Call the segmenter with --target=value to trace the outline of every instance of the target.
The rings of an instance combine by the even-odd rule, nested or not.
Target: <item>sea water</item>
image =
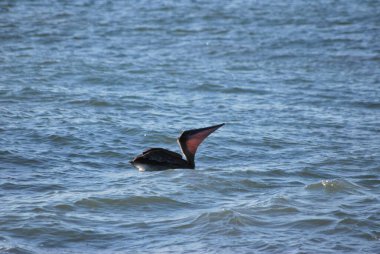
[[[355,1],[300,1],[40,1],[0,1],[0,253],[380,253],[380,2],[371,0]],[[220,123],[227,123],[206,139],[196,154],[196,170],[177,169],[159,172],[140,172],[127,162],[149,147],[160,147],[179,152],[176,139],[183,130],[204,127]]]

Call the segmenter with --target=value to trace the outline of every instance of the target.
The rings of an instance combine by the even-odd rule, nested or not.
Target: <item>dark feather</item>
[[[152,148],[145,151],[140,155],[135,158],[132,163],[137,163],[155,166],[158,168],[164,168],[168,169],[173,168],[188,168],[188,164],[187,161],[183,160],[181,155],[177,153],[165,149],[159,148]]]
[[[148,170],[160,170],[180,168],[185,168],[194,169],[195,167],[194,158],[197,148],[204,139],[213,132],[219,128],[225,124],[222,124],[213,126],[199,129],[196,129],[184,131],[178,139],[178,142],[181,148],[182,152],[185,155],[186,159],[185,161],[180,154],[161,148],[151,148],[145,151],[141,154],[136,157],[130,162],[141,171]]]

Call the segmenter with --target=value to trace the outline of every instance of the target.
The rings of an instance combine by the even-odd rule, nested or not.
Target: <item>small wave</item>
[[[197,86],[193,88],[193,90],[200,91],[219,91],[223,89],[224,87],[224,86],[217,84],[208,83],[204,83],[202,84]]]
[[[135,222],[131,223],[123,223],[119,225],[120,227],[127,228],[132,228],[143,229],[141,228],[145,229],[150,227],[152,226],[145,222]]]
[[[285,215],[299,213],[299,210],[296,208],[294,207],[276,206],[272,207],[271,207],[265,210],[264,209],[264,213],[268,215],[269,214],[277,214],[275,215],[281,214]]]
[[[0,184],[0,189],[5,190],[21,190],[30,188],[33,185],[26,184],[22,184],[6,183],[2,183],[4,184]]]
[[[101,107],[108,107],[113,106],[113,104],[107,101],[101,100],[96,98],[92,98],[90,99],[78,100],[74,100],[69,102],[70,104],[74,104],[90,106]]]
[[[74,136],[75,135],[67,134],[69,135],[57,134],[51,134],[45,137],[45,138],[47,141],[62,145],[74,143],[83,143],[83,140]]]
[[[361,101],[357,102],[354,102],[352,103],[354,106],[361,107],[368,109],[380,109],[380,103],[378,102],[366,102]]]
[[[17,92],[20,94],[18,95],[27,96],[33,95],[33,96],[42,94],[42,91],[39,90],[33,87],[25,87],[23,88]]]
[[[231,94],[245,94],[249,93],[261,95],[264,95],[269,93],[268,91],[255,89],[243,87],[230,87],[232,88],[227,88],[223,90],[224,93]]]
[[[59,94],[52,91],[48,89],[41,90],[41,89],[34,87],[23,87],[23,88],[8,93],[8,98],[14,100],[23,99],[38,100],[42,99],[46,102],[48,101],[57,100],[57,96],[62,96],[62,94]]]
[[[73,211],[74,209],[74,207],[70,205],[66,204],[57,204],[59,205],[55,205],[54,208],[58,209],[56,210],[65,211]]]
[[[103,230],[94,229],[90,229],[87,227],[81,227],[80,225],[69,227],[66,225],[60,225],[56,223],[52,224],[46,223],[47,224],[38,225],[34,226],[27,224],[20,227],[15,227],[8,230],[11,233],[16,235],[20,237],[37,238],[38,237],[39,242],[39,246],[43,246],[49,248],[63,248],[69,246],[70,242],[87,241],[99,240],[104,241],[115,240],[113,239],[121,238],[123,235],[119,233],[110,232],[106,232]],[[33,253],[31,252],[13,252],[16,253]],[[37,252],[41,254],[41,251]]]
[[[98,157],[96,158],[122,158],[125,156],[122,154],[117,152],[111,151],[101,151],[97,152],[92,152],[88,154],[91,155]]]
[[[74,144],[77,143],[81,144],[85,141],[67,132],[59,133],[61,132],[53,132],[55,133],[49,132],[44,132],[36,131],[31,134],[31,136],[35,141],[40,142],[42,141],[48,143],[52,143],[60,145]]]
[[[123,127],[120,131],[123,133],[121,134],[136,135],[140,134],[141,129],[137,128],[129,127]]]
[[[166,208],[166,209],[171,208],[179,208],[188,207],[189,205],[188,203],[182,202],[169,198],[165,197],[153,196],[146,197],[142,196],[130,196],[132,197],[120,198],[103,198],[93,197],[85,198],[75,202],[75,205],[83,207],[91,208],[114,207],[120,207],[124,208],[132,207],[137,208],[135,207],[140,207],[155,206],[153,207],[162,206]]]
[[[221,172],[216,170],[217,174],[211,174],[202,177],[205,179],[200,179],[190,184],[185,187],[191,191],[200,191],[198,190],[206,191],[212,193],[218,193],[222,195],[227,195],[230,193],[238,192],[239,193],[250,193],[254,190],[261,189],[274,189],[285,186],[305,186],[301,182],[293,181],[285,181],[275,180],[275,177],[280,177],[285,173],[281,170],[258,171],[252,170],[238,170],[236,171],[219,173]],[[261,180],[259,179],[255,180],[249,178],[256,177],[264,177],[272,177],[265,180]]]
[[[251,88],[247,87],[231,87],[218,84],[208,83],[204,83],[202,84],[197,86],[193,88],[193,90],[200,91],[216,91],[228,94],[255,94],[262,95],[267,94],[270,92],[264,90]]]
[[[362,179],[364,180],[359,180],[358,183],[360,183],[361,186],[370,187],[370,188],[374,188],[378,186],[380,186],[380,179]]]
[[[223,210],[211,212],[206,212],[201,214],[194,219],[188,220],[184,223],[176,227],[181,229],[186,228],[200,228],[198,227],[207,228],[215,228],[209,226],[211,225],[225,229],[228,229],[228,226],[237,228],[241,228],[251,226],[255,226],[264,225],[266,222],[256,219],[251,216],[244,215],[244,214],[233,210],[227,209],[223,209]]]
[[[264,177],[274,177],[272,178],[281,177],[287,177],[291,176],[291,173],[285,171],[280,169],[269,169],[263,170],[246,168],[246,170],[243,166],[241,169],[238,169],[231,172],[227,172],[225,173],[229,178],[240,177],[244,178],[245,180],[254,177],[259,177],[257,176]],[[258,184],[258,188],[259,186],[266,187],[273,187],[273,184],[271,183],[261,181],[261,182],[256,181],[254,182]]]
[[[271,148],[276,149],[280,149],[285,148],[291,146],[297,146],[298,144],[297,142],[289,140],[282,139],[270,137],[263,137],[263,144],[270,147]]]
[[[360,191],[361,187],[355,184],[343,179],[330,179],[332,180],[326,179],[328,180],[322,180],[321,182],[310,184],[305,187],[308,190],[324,190],[328,192],[355,192]]]
[[[16,246],[12,246],[14,247],[0,247],[0,253],[9,254],[33,254],[36,253],[32,251],[27,249]]]
[[[239,182],[240,183],[245,187],[249,189],[256,188],[273,188],[273,185],[269,183],[263,182],[253,181],[248,179],[244,179]]]
[[[8,156],[13,154],[9,151],[7,150],[6,150],[0,150],[0,156]]]
[[[359,220],[352,218],[345,218],[341,220],[338,223],[338,225],[357,225],[363,222],[360,220]]]
[[[3,161],[4,162],[12,163],[20,165],[29,165],[27,166],[34,165],[38,165],[42,163],[42,162],[40,159],[32,157],[31,158],[24,155],[17,154],[17,152],[10,151],[6,150],[2,150],[1,152],[0,150],[0,157]]]
[[[291,228],[295,228],[306,229],[322,227],[327,227],[335,223],[336,222],[334,219],[326,218],[309,218],[307,219],[302,219],[285,224],[287,226]]]
[[[171,33],[175,35],[179,35],[183,36],[196,34],[202,32],[202,30],[200,29],[190,29],[178,28],[171,31]]]
[[[58,190],[62,190],[66,189],[62,186],[57,184],[43,184],[39,183],[38,185],[30,184],[17,184],[8,182],[0,185],[0,189],[7,190],[30,190],[40,192],[51,191]]]
[[[315,171],[313,167],[306,167],[299,172],[299,176],[306,178],[312,178],[319,179],[328,177],[329,176],[325,176],[325,174],[316,170]]]
[[[139,32],[153,32],[160,31],[160,28],[158,27],[152,26],[140,25],[132,28],[134,29],[132,30]]]

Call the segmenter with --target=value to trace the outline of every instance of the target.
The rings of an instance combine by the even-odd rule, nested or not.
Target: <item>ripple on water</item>
[[[24,153],[21,156],[21,152],[15,151],[11,151],[3,150],[1,151],[0,152],[0,160],[1,158],[3,162],[11,163],[17,165],[31,166],[35,166],[42,165],[43,161],[41,160],[36,156],[30,154],[28,155]]]
[[[34,254],[36,253],[32,251],[25,248],[24,248],[17,246],[11,246],[7,247],[0,247],[0,253],[9,254]]]
[[[100,107],[109,107],[114,106],[113,103],[110,102],[102,99],[94,98],[90,98],[92,99],[85,99],[73,100],[69,102],[70,104],[79,105],[87,106]]]
[[[301,212],[300,211],[300,210],[295,207],[288,205],[270,205],[270,206],[259,208],[256,209],[257,213],[265,215],[277,215],[275,216],[284,215],[282,216],[293,215]]]
[[[326,179],[328,180],[323,180],[317,183],[310,184],[305,187],[305,189],[310,190],[322,190],[332,193],[341,192],[354,194],[355,192],[356,194],[361,192],[362,187],[344,179]]]
[[[215,211],[207,212],[203,212],[195,217],[191,216],[184,219],[175,227],[178,229],[192,229],[204,231],[221,231],[234,229],[239,231],[246,227],[257,227],[261,226],[266,225],[267,222],[261,220],[255,216],[247,215],[241,212],[236,211],[231,209],[223,209]]]
[[[42,192],[60,190],[65,190],[66,188],[59,184],[44,184],[40,183],[36,184],[22,184],[7,182],[0,185],[0,189],[7,190],[30,190],[38,192]]]
[[[362,107],[362,108],[375,110],[380,109],[380,103],[378,102],[362,101],[358,101],[356,102],[352,102],[352,105],[358,107]]]
[[[206,176],[202,176],[202,178],[197,178],[192,181],[188,184],[186,184],[186,189],[191,191],[195,191],[199,192],[199,191],[218,194],[222,196],[228,196],[232,195],[233,197],[237,193],[243,193],[250,194],[253,190],[258,189],[270,189],[276,187],[276,183],[269,183],[262,181],[258,181],[247,179],[234,179],[230,177],[219,176],[215,175],[208,175]]]
[[[79,143],[83,143],[84,141],[81,139],[71,134],[64,135],[62,134],[50,134],[48,135],[43,137],[46,141],[57,144],[58,145],[67,145]]]
[[[204,83],[199,85],[192,88],[192,90],[200,92],[219,92],[227,94],[235,94],[237,95],[242,94],[247,95],[252,94],[261,95],[265,95],[269,93],[270,92],[266,90],[249,87],[235,86],[227,86],[219,84],[211,83]]]
[[[176,209],[187,208],[191,207],[191,204],[166,197],[160,196],[129,196],[131,197],[113,198],[106,198],[94,197],[84,198],[75,202],[75,205],[79,207],[84,207],[92,209],[95,208],[105,208],[110,209],[114,208],[127,209],[144,209],[153,210],[160,207],[165,207],[165,209]]]
[[[318,217],[320,218],[308,218],[298,219],[298,220],[287,223],[284,224],[286,225],[282,225],[290,228],[305,229],[316,229],[314,230],[321,228],[328,228],[333,225],[335,224],[335,219],[329,218],[324,218]]]
[[[109,151],[105,150],[107,151],[100,151],[87,153],[89,154],[87,155],[99,157],[102,158],[125,158],[125,154],[120,153],[113,151]]]
[[[58,204],[54,206],[54,208],[60,211],[66,212],[71,211],[75,210],[73,209],[75,208],[71,205],[67,204]]]

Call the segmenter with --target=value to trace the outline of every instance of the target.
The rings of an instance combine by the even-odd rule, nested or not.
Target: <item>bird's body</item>
[[[141,171],[157,171],[169,169],[180,168],[188,168],[188,162],[182,158],[180,154],[161,148],[152,148],[145,151],[140,155],[139,155],[133,160],[132,164],[136,167]]]
[[[199,129],[188,130],[182,133],[178,140],[177,140],[186,159],[187,160],[183,159],[181,154],[177,153],[161,148],[151,148],[145,151],[141,154],[134,158],[130,163],[141,171],[156,171],[179,168],[195,169],[195,164],[194,160],[196,151],[198,147],[205,138],[217,129],[225,124],[222,124],[213,126]]]

